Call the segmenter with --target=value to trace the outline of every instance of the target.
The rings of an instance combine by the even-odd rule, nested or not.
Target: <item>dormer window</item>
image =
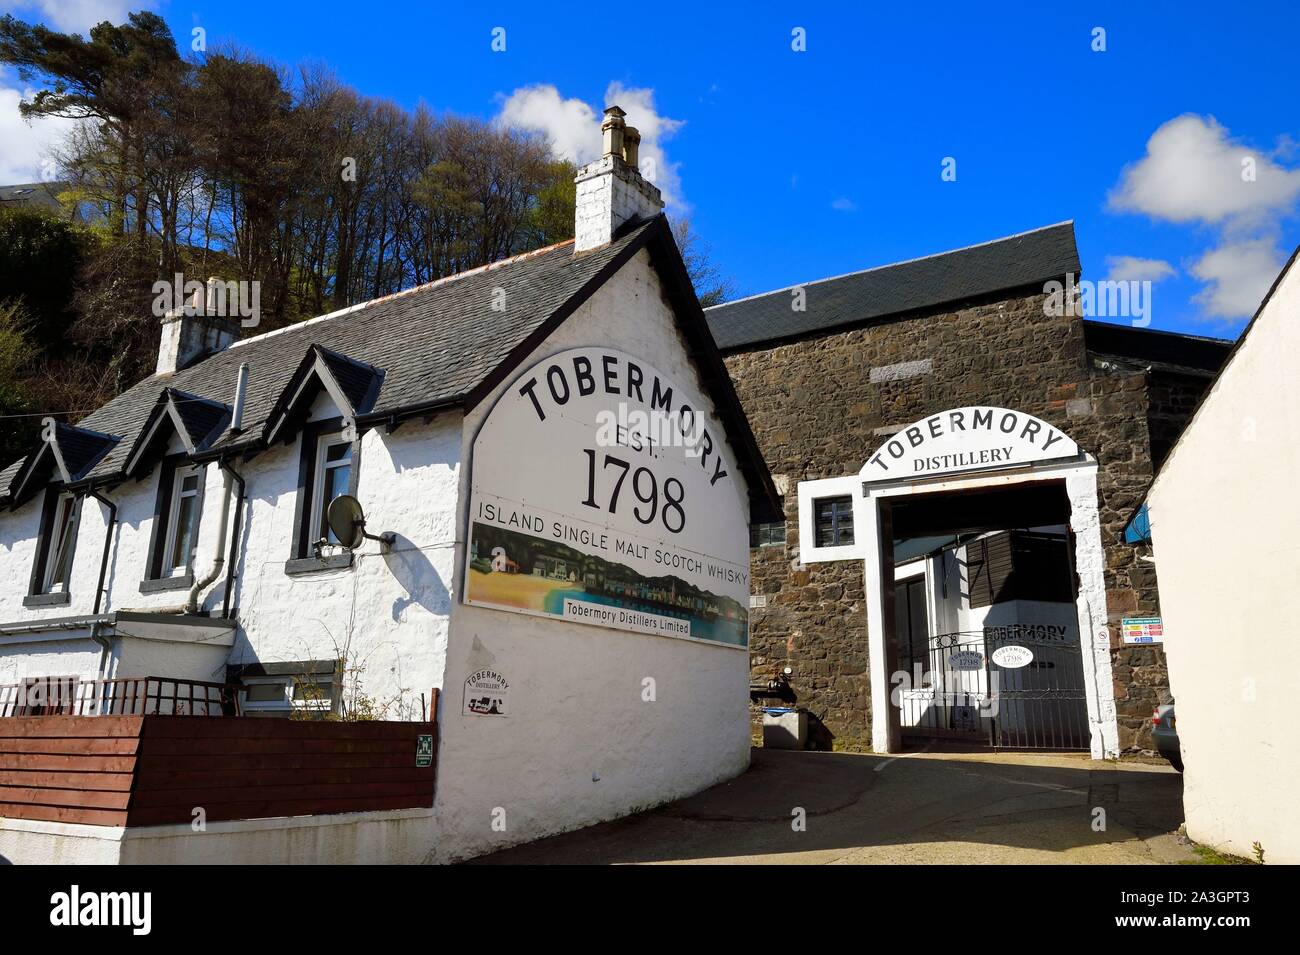
[[[342,494],[356,494],[359,446],[342,417],[307,423],[301,434],[301,450],[294,544],[286,569],[289,574],[310,573],[326,569],[352,566],[352,553],[337,547],[339,541],[330,531],[327,521],[329,504]]]
[[[66,492],[59,495],[56,504],[43,577],[42,593],[65,593],[70,589],[71,573],[80,513],[80,500],[76,495]]]
[[[81,496],[51,487],[46,493],[28,596],[24,598],[24,606],[35,607],[69,603],[74,559],[81,508]]]
[[[174,475],[164,557],[165,576],[172,577],[182,576],[190,573],[200,514],[201,473],[196,466],[177,467]]]
[[[319,440],[316,458],[317,465],[312,496],[312,515],[310,524],[313,541],[324,540],[331,544],[339,544],[338,540],[328,526],[328,506],[334,499],[349,492],[352,463],[352,443],[337,435],[324,435]]]
[[[141,593],[184,589],[192,585],[194,560],[202,516],[206,465],[196,465],[189,462],[184,454],[173,454],[163,459],[159,472],[157,496],[145,577],[140,586]]]

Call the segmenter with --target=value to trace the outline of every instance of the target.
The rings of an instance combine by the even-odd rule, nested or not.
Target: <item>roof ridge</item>
[[[1067,219],[1010,235],[939,252],[897,261],[841,274],[798,283],[718,304],[705,309],[706,313],[715,313],[730,306],[796,289],[844,279],[967,251],[1017,239],[1066,225],[1073,225],[1074,219]]]
[[[292,324],[258,335],[234,341],[225,351],[229,351],[255,342],[259,342],[292,330],[319,323],[383,303],[454,282],[461,279],[535,257],[573,243],[575,239],[568,239],[551,245],[494,261],[490,263],[404,289]]]

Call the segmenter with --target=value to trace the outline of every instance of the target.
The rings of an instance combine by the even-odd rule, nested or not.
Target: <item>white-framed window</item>
[[[241,709],[244,713],[272,715],[291,715],[295,712],[330,713],[334,711],[338,695],[334,675],[243,677],[245,693]]]
[[[183,576],[190,572],[199,523],[202,473],[196,466],[182,466],[175,469],[170,498],[170,505],[163,547],[162,575],[170,577]]]
[[[327,519],[328,507],[333,500],[349,491],[353,452],[352,443],[337,434],[329,434],[319,437],[316,452],[309,522],[309,541],[324,540],[331,544],[339,544],[338,538],[329,530]]]
[[[80,497],[66,491],[57,499],[42,574],[42,593],[60,593],[69,591],[80,513]]]

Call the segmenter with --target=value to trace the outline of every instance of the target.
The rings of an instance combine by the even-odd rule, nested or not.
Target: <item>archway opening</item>
[[[1074,568],[1070,502],[1063,479],[1028,484],[915,494],[881,500],[881,525],[891,536],[882,569],[887,608],[884,618],[898,732],[904,746],[943,742],[999,748],[1058,750],[1089,750],[1090,734],[1077,601],[1079,587]]]

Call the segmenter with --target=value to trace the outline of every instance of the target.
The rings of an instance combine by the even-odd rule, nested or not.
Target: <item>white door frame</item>
[[[1069,524],[1075,540],[1075,569],[1080,584],[1076,602],[1092,753],[1094,759],[1112,758],[1119,753],[1104,575],[1105,559],[1101,536],[1097,496],[1097,461],[1084,451],[1077,457],[1061,462],[1038,462],[1010,470],[963,472],[923,480],[865,485],[860,475],[799,483],[800,559],[807,562],[849,559],[863,559],[869,649],[873,747],[876,752],[891,753],[901,750],[901,727],[891,697],[893,686],[887,667],[884,577],[879,505],[882,500],[916,494],[1000,487],[1048,481],[1064,481],[1071,510]],[[854,501],[854,543],[848,546],[815,548],[814,500],[847,493]]]

